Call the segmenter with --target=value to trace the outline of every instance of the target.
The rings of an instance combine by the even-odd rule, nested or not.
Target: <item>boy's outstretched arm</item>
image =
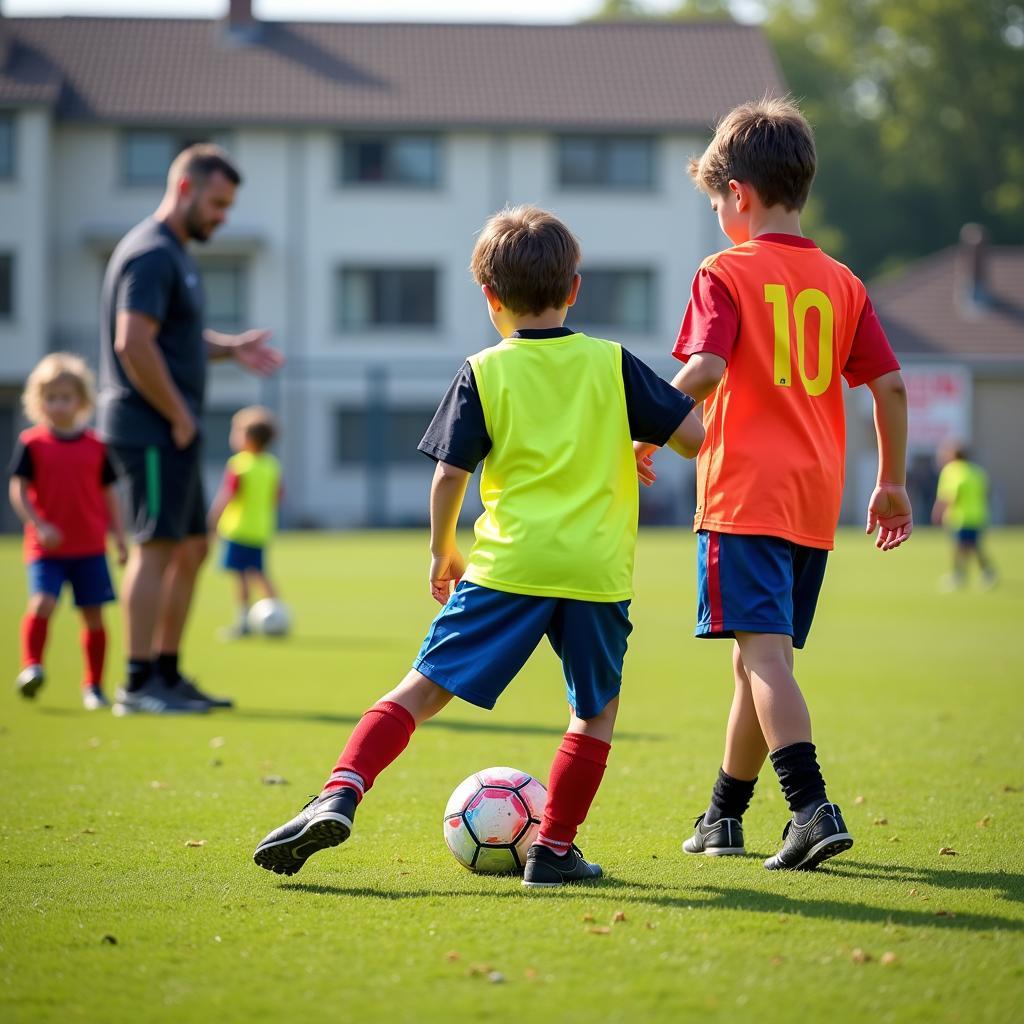
[[[913,527],[911,504],[906,490],[907,392],[902,376],[898,371],[891,371],[867,383],[874,399],[874,417],[879,457],[878,482],[868,504],[866,532],[871,535],[877,528],[876,547],[884,551],[896,548],[910,537]]]
[[[459,582],[464,571],[464,560],[456,544],[456,531],[458,519],[471,473],[450,464],[438,461],[433,476],[430,494],[431,548],[430,587],[432,596],[442,605],[446,603],[454,586]]]

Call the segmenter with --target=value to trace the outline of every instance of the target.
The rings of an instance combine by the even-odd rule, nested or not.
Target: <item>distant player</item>
[[[695,456],[704,435],[692,403],[614,342],[592,338],[562,325],[580,287],[578,242],[553,215],[532,207],[517,207],[492,216],[476,243],[471,265],[501,342],[470,357],[454,380],[418,448],[437,462],[431,489],[431,593],[444,607],[429,629],[411,672],[361,718],[320,794],[293,819],[270,833],[255,850],[256,864],[279,873],[294,874],[312,853],[347,840],[356,808],[377,777],[405,749],[416,726],[439,712],[455,696],[489,710],[546,635],[562,662],[570,711],[569,726],[552,765],[546,806],[537,842],[529,849],[523,885],[547,888],[600,877],[601,867],[586,862],[573,842],[601,782],[610,749],[627,640],[638,507],[636,472],[630,438]],[[481,496],[484,507],[468,562],[456,547],[456,525],[470,475],[482,460]]]
[[[971,461],[967,447],[952,441],[940,450],[942,466],[937,487],[937,494],[932,513],[932,521],[937,525],[944,525],[951,533],[954,543],[953,565],[951,574],[943,581],[946,589],[959,589],[965,584],[967,571],[972,556],[976,559],[982,574],[983,586],[993,587],[998,579],[995,568],[982,547],[982,537],[989,520],[989,485],[987,475],[982,467]]]
[[[106,561],[107,529],[115,538],[120,565],[127,557],[115,485],[116,474],[103,443],[84,426],[95,406],[94,378],[82,359],[65,352],[47,355],[29,375],[23,396],[24,416],[35,425],[21,434],[11,462],[10,503],[25,526],[24,543],[30,594],[27,610],[21,622],[22,668],[15,685],[23,697],[34,698],[45,680],[43,661],[49,621],[65,583],[70,585],[84,624],[80,636],[85,667],[82,685],[83,706],[90,711],[109,706],[102,690],[106,642],[101,606],[116,599]]]
[[[912,533],[911,507],[905,487],[906,395],[899,367],[860,280],[801,234],[799,217],[816,171],[813,132],[795,106],[780,99],[738,106],[721,122],[711,143],[689,172],[708,197],[733,247],[706,259],[698,270],[674,353],[686,365],[672,383],[684,393],[703,401],[707,439],[698,459],[695,529],[698,533],[698,637],[734,638],[735,693],[727,727],[724,757],[709,807],[684,845],[686,853],[743,854],[742,818],[766,755],[770,758],[792,813],[780,852],[765,861],[766,868],[812,868],[853,843],[838,807],[829,801],[812,740],[809,713],[793,672],[793,649],[805,646],[839,515],[844,476],[845,424],[841,376],[851,387],[866,383],[873,394],[879,454],[878,482],[868,504],[867,529],[883,552],[901,545]],[[640,476],[650,477],[643,446],[637,453]]]
[[[253,583],[261,589],[265,597],[274,598],[278,595],[265,569],[265,550],[276,529],[278,507],[281,495],[281,471],[279,461],[267,450],[277,435],[277,423],[269,409],[252,405],[237,412],[231,421],[230,445],[236,453],[228,461],[222,485],[212,504],[208,517],[209,527],[224,540],[222,566],[237,575],[238,617],[235,625],[225,632],[228,637],[240,637],[249,634],[248,616]]]

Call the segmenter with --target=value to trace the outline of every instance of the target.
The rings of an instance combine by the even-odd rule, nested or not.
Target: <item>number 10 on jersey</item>
[[[794,375],[792,358],[791,319],[795,327],[797,346],[797,370],[805,390],[811,397],[823,394],[829,387],[833,374],[833,307],[827,295],[818,289],[808,288],[797,293],[791,311],[785,284],[765,284],[764,299],[772,308],[774,332],[774,382],[777,386],[790,387]],[[817,375],[811,379],[806,372],[806,320],[808,311],[813,309],[818,312],[818,344]]]

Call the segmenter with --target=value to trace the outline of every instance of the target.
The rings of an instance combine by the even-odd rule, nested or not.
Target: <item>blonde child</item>
[[[267,598],[276,598],[277,592],[265,570],[264,550],[276,530],[277,510],[281,494],[281,472],[278,460],[267,451],[278,432],[275,418],[268,409],[258,406],[242,408],[232,419],[230,443],[236,454],[229,459],[221,487],[213,502],[208,517],[209,527],[224,539],[222,566],[237,575],[239,611],[237,623],[226,632],[230,638],[249,634],[248,613],[251,601],[251,583],[258,585]]]
[[[54,353],[44,358],[29,375],[23,397],[23,410],[32,427],[21,433],[11,462],[9,493],[12,506],[25,526],[24,542],[30,597],[21,625],[22,667],[15,686],[24,698],[34,698],[44,682],[43,657],[49,621],[65,582],[70,584],[83,621],[81,639],[85,668],[82,689],[83,706],[92,711],[109,705],[101,690],[106,644],[101,606],[115,599],[106,559],[106,532],[113,532],[121,566],[127,557],[115,486],[116,475],[104,444],[85,425],[95,406],[94,376],[81,358],[67,353]]]

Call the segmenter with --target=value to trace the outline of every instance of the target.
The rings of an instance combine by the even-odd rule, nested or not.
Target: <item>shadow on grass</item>
[[[418,728],[429,730],[437,729],[457,732],[526,735],[564,736],[566,726],[544,726],[524,723],[472,722],[449,719],[442,715],[421,724]],[[355,725],[362,716],[358,715],[299,709],[273,709],[253,708],[249,709],[237,709],[231,713],[233,718],[308,722],[335,725]],[[615,735],[616,740],[640,740],[650,742],[663,742],[672,738],[664,735],[618,730]]]
[[[749,913],[960,931],[1024,931],[1024,921],[992,914],[940,912],[938,908],[929,909],[881,907],[826,899],[806,899],[747,888],[702,885],[683,889],[658,884],[627,882],[607,877],[593,885],[525,893],[515,880],[506,891],[452,890],[384,890],[361,886],[347,887],[328,884],[281,882],[280,889],[320,896],[381,899],[386,901],[446,898],[560,899],[577,904],[582,900],[603,900],[681,910],[735,911]],[[1000,889],[1007,899],[1021,900],[1022,876],[1008,873],[939,871],[923,868],[905,868],[906,873],[884,874],[891,869],[847,861],[848,866],[868,869],[863,873],[836,871],[828,872],[851,878],[897,880],[957,890],[968,889]]]

